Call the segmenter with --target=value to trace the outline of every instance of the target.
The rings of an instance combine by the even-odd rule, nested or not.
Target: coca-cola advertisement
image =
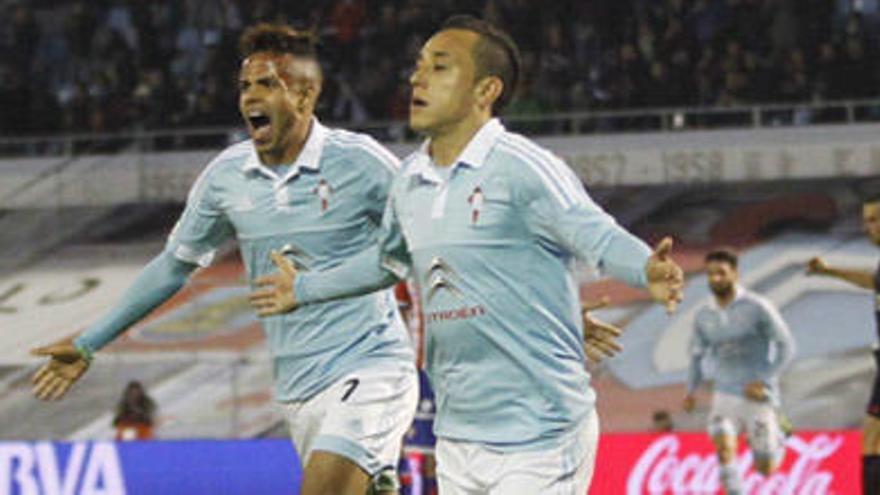
[[[696,433],[672,434],[612,434],[602,434],[590,495],[696,495],[721,494],[717,458],[710,440],[706,434]],[[744,495],[856,495],[860,493],[860,437],[857,431],[799,432],[788,439],[786,456],[782,465],[774,474],[764,477],[753,469],[751,452],[746,445],[741,445],[736,459],[743,481]]]

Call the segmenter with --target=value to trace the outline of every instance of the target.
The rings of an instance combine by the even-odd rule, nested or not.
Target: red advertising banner
[[[705,495],[722,493],[718,477],[718,465],[714,449],[707,435],[699,433],[679,434],[602,434],[600,442],[593,481],[589,495]],[[736,459],[743,481],[744,495],[856,495],[861,493],[860,435],[858,431],[824,431],[820,432],[799,432],[788,439],[786,456],[783,464],[778,471],[766,478],[752,469],[752,453],[743,444]]]

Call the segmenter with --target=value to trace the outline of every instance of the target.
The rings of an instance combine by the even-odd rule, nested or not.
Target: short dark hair
[[[493,105],[493,114],[502,109],[512,100],[521,77],[521,57],[517,45],[507,33],[487,21],[475,17],[471,15],[456,15],[446,20],[442,25],[440,30],[458,29],[470,31],[479,35],[479,39],[474,48],[473,55],[478,72],[477,77],[481,78],[489,76],[499,77],[503,84],[503,88],[500,95]]]
[[[867,196],[866,196],[864,200],[863,199],[863,204],[869,204],[880,203],[880,194],[875,194]]]
[[[239,40],[239,48],[242,58],[246,58],[255,53],[264,52],[279,54],[290,54],[317,60],[317,51],[318,39],[316,33],[309,31],[300,31],[284,24],[262,23],[246,28]]]
[[[737,269],[738,267],[738,255],[733,250],[725,248],[713,250],[706,254],[704,261],[705,263],[714,262],[721,262],[729,264],[732,268]]]
[[[656,421],[671,419],[671,416],[668,411],[664,410],[657,410],[653,412],[652,417],[653,420]]]

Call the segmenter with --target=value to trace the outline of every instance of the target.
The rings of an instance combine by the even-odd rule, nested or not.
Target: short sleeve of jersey
[[[219,205],[216,195],[216,174],[220,165],[214,161],[202,173],[190,190],[185,208],[169,237],[165,248],[177,258],[183,261],[204,267],[210,265],[218,247],[232,235],[233,231],[232,227]]]

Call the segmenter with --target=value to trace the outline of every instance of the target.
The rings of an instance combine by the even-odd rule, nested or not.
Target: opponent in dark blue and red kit
[[[859,287],[873,291],[878,338],[874,353],[878,373],[875,377],[873,389],[863,424],[862,454],[863,458],[863,494],[868,495],[880,495],[880,265],[873,271],[832,267],[819,257],[810,259],[807,270],[808,274],[826,275],[848,282]],[[875,245],[880,246],[880,196],[866,201],[863,205],[863,225],[865,233]]]

